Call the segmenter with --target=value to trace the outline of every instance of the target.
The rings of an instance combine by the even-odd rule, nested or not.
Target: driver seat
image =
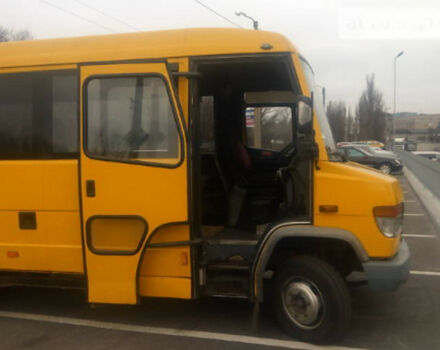
[[[247,183],[246,176],[250,171],[252,167],[252,160],[247,150],[241,142],[237,140],[233,148],[234,152],[234,160],[231,171],[233,172],[233,184],[229,191],[228,208],[228,217],[227,222],[228,226],[234,227],[238,225],[240,217],[242,213],[247,194],[246,183]]]

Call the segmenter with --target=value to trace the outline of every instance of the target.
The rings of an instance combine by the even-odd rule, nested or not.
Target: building
[[[394,116],[395,120],[395,138],[402,138],[417,145],[417,150],[422,151],[432,151],[430,150],[440,151],[440,114],[397,114]]]

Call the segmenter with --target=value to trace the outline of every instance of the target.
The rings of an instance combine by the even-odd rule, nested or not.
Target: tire
[[[386,174],[390,174],[391,172],[391,168],[390,164],[386,163],[384,163],[380,165],[378,169],[383,173]]]
[[[302,341],[315,343],[332,342],[343,336],[349,327],[351,316],[351,298],[346,283],[338,272],[326,262],[313,256],[298,256],[289,259],[278,269],[275,281],[274,299],[274,305],[276,317],[282,328],[290,335]]]

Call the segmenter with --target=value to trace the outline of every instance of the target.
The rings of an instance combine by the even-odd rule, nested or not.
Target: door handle
[[[86,180],[86,193],[87,197],[95,197],[96,193],[95,192],[95,181],[93,180]]]

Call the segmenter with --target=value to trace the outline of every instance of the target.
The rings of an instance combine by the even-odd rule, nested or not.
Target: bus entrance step
[[[239,297],[249,297],[249,267],[244,265],[216,264],[218,265],[208,265],[206,268],[206,282],[204,290],[205,290],[204,294],[212,296]]]
[[[216,262],[212,263],[212,262],[208,263],[206,267],[207,271],[243,271],[247,272],[250,271],[250,266],[248,263],[239,261],[240,262],[233,262],[225,261],[227,262],[221,261],[223,262]]]

